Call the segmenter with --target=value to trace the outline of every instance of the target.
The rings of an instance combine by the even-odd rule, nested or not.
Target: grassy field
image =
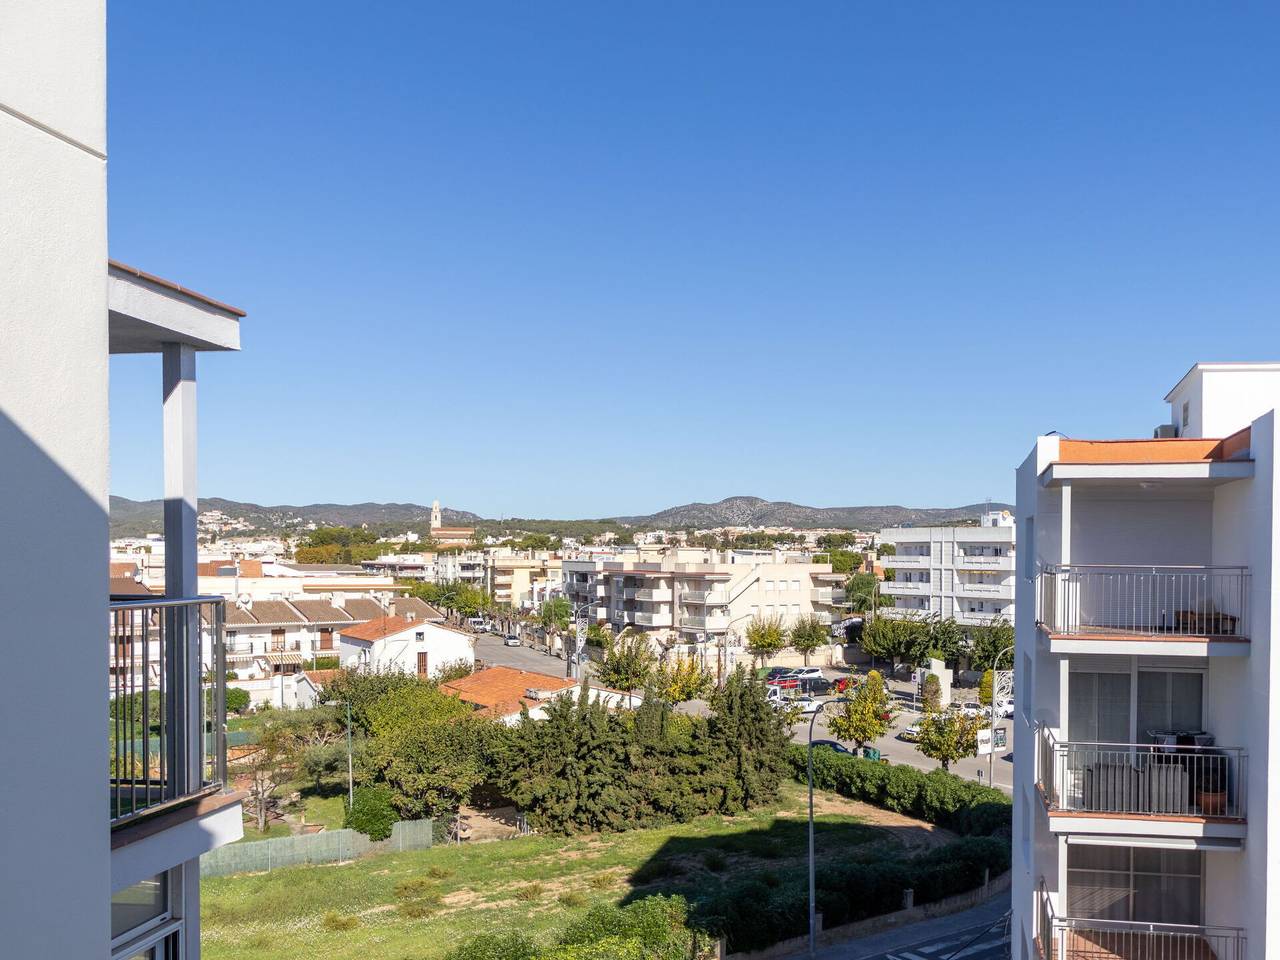
[[[514,927],[547,938],[591,905],[655,893],[681,893],[693,900],[712,895],[725,885],[752,873],[780,878],[805,871],[805,797],[801,787],[788,783],[778,807],[732,818],[713,816],[670,827],[567,839],[537,836],[374,857],[344,865],[286,868],[266,874],[208,878],[202,884],[202,943],[208,960],[265,960],[317,956],[333,960],[429,960],[441,957],[466,936]],[[867,824],[848,801],[828,793],[820,796],[817,843],[820,858],[847,856],[854,848],[867,857],[900,855],[915,828],[892,830]]]

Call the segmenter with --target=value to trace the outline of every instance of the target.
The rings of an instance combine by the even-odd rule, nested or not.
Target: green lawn
[[[711,816],[669,827],[573,838],[533,836],[500,842],[441,846],[427,851],[379,856],[344,865],[287,868],[265,874],[210,878],[202,882],[202,944],[208,960],[272,960],[315,956],[333,960],[429,960],[443,956],[462,939],[475,933],[517,927],[533,935],[549,937],[592,904],[657,893],[682,893],[695,901],[748,874],[803,875],[806,851],[803,789],[788,782],[779,807],[733,818]],[[856,846],[859,857],[895,856],[902,850],[899,839],[852,816],[837,813],[820,816],[817,843],[821,857],[848,857]],[[837,808],[843,801],[832,793],[823,796],[825,809]]]

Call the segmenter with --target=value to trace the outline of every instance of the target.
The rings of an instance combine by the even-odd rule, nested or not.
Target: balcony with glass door
[[[1065,734],[1042,726],[1037,747],[1037,783],[1055,833],[1085,832],[1215,838],[1238,845],[1245,835],[1248,758],[1243,748],[1218,743],[1214,733],[1203,728],[1204,672],[1142,669],[1136,672],[1071,672],[1068,693],[1068,729]]]
[[[1067,848],[1067,894],[1052,893],[1041,879],[1037,901],[1036,940],[1042,960],[1245,960],[1246,931],[1236,927],[1212,925],[1205,922],[1204,854],[1194,850],[1168,850],[1113,846],[1074,845]]]

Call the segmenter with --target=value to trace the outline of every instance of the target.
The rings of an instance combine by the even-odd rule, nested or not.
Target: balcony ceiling
[[[201,351],[238,350],[240,345],[240,320],[244,315],[243,311],[163,279],[114,261],[108,261],[109,350],[112,354],[160,352],[164,343],[182,343]]]

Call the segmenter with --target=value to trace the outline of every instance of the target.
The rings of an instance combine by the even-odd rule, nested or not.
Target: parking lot
[[[888,685],[901,707],[889,734],[869,744],[880,751],[882,757],[894,763],[904,763],[926,771],[937,768],[941,764],[920,753],[915,744],[902,738],[902,731],[921,716],[918,703],[912,697],[913,685],[910,681],[888,680]],[[997,727],[1005,730],[1007,748],[997,754],[992,763],[987,756],[968,758],[951,764],[951,772],[966,779],[988,781],[988,767],[996,786],[1007,791],[1012,791],[1014,736],[1014,724],[1011,719],[997,721]],[[792,736],[794,742],[807,743],[811,717],[805,716],[803,721],[793,725]],[[839,739],[831,734],[823,714],[819,714],[814,724],[813,739]],[[953,687],[952,700],[956,702],[978,700],[977,688]],[[823,676],[829,679],[850,675],[850,671],[836,668],[823,668]],[[865,676],[865,670],[853,672],[858,676]],[[854,745],[847,741],[841,741],[852,750]],[[829,700],[833,697],[819,697],[820,700]]]

